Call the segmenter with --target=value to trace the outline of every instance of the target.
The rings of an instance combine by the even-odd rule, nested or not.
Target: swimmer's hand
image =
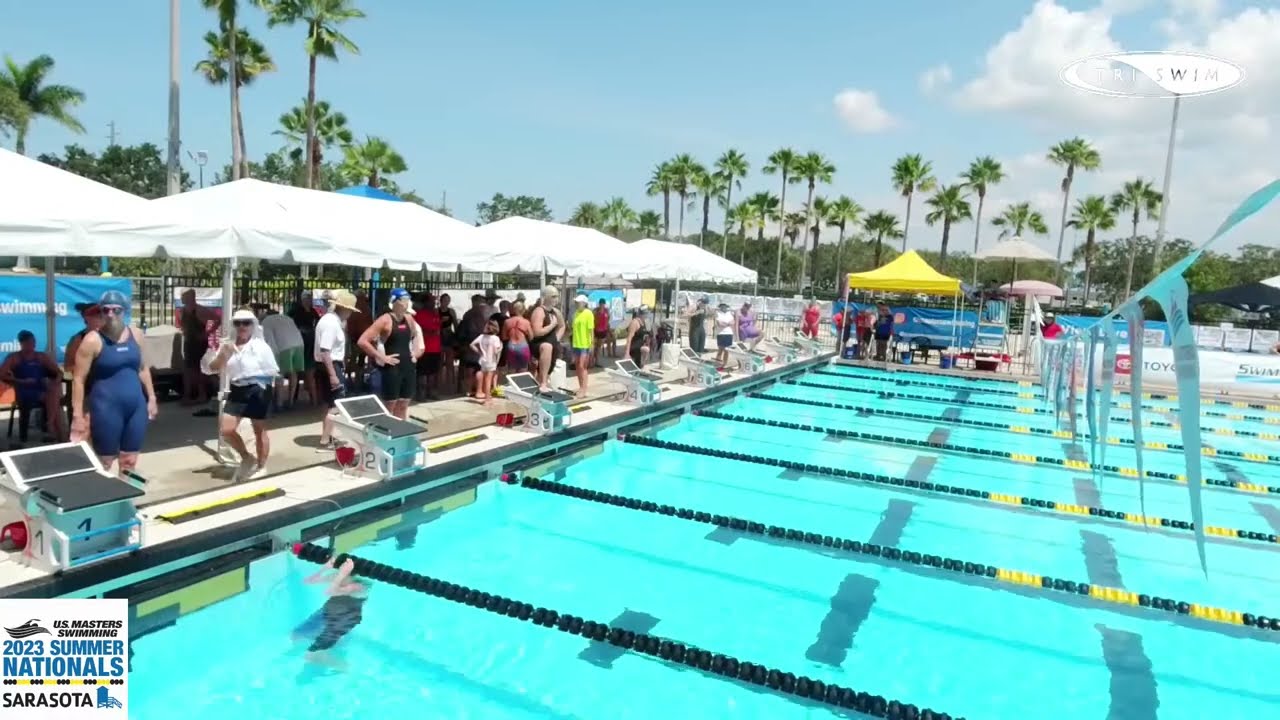
[[[309,584],[317,584],[326,580],[326,574],[334,569],[336,555],[331,555],[321,570],[304,579],[304,583]]]
[[[74,443],[86,440],[88,435],[88,423],[85,417],[83,415],[73,418],[70,430],[70,441]]]
[[[398,355],[389,355],[383,354],[379,360],[379,363],[385,366],[397,366],[401,360]]]
[[[147,401],[147,411],[149,420],[154,420],[158,414],[158,407],[156,399],[153,397]]]

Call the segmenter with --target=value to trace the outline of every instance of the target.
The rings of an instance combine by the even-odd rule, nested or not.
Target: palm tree
[[[708,171],[704,168],[699,167],[692,184],[697,193],[702,197],[702,221],[699,238],[699,248],[703,247],[706,234],[708,232],[711,206],[713,200],[723,200],[726,186],[726,179],[718,173]]]
[[[731,211],[732,220],[738,223],[741,244],[739,264],[745,266],[745,254],[747,233],[758,227],[763,227],[764,221],[761,205],[748,200],[742,202]]]
[[[976,192],[978,199],[978,204],[975,219],[973,270],[972,284],[976,287],[978,278],[978,256],[985,198],[990,187],[999,183],[1005,178],[1001,163],[989,156],[983,156],[974,160],[962,175],[962,181]]]
[[[46,84],[47,79],[54,69],[55,61],[49,55],[40,55],[24,65],[20,65],[9,56],[5,56],[5,66],[0,74],[0,87],[6,88],[12,102],[16,97],[17,111],[11,113],[15,137],[15,152],[25,155],[25,144],[31,121],[41,117],[48,118],[76,133],[84,133],[84,127],[71,113],[71,109],[84,101],[85,96],[82,91],[66,85]]]
[[[963,184],[954,184],[939,187],[933,196],[926,200],[926,205],[932,210],[925,216],[926,225],[932,226],[941,220],[943,227],[939,262],[945,263],[947,255],[950,231],[953,223],[972,218],[972,212]]]
[[[1086,236],[1083,255],[1085,269],[1084,280],[1084,302],[1087,306],[1090,299],[1091,287],[1091,274],[1097,231],[1111,230],[1116,224],[1116,209],[1102,195],[1093,195],[1078,201],[1068,225],[1073,228],[1086,230]]]
[[[936,182],[932,175],[932,165],[919,154],[911,154],[900,157],[894,164],[891,173],[893,187],[906,199],[906,214],[901,236],[903,253],[905,252],[911,217],[913,195],[918,191],[926,192],[932,190]]]
[[[661,228],[662,218],[656,211],[648,210],[640,212],[637,217],[636,224],[636,230],[643,238],[649,238],[657,236]]]
[[[307,128],[305,147],[313,147],[316,130],[315,114],[317,59],[321,57],[336,61],[339,49],[354,54],[359,54],[359,47],[338,29],[346,21],[365,17],[364,13],[353,6],[352,0],[262,0],[268,11],[268,26],[303,24],[307,30],[304,49],[308,57]],[[319,167],[308,154],[307,160],[307,187],[313,187],[319,183]]]
[[[197,63],[194,69],[212,85],[222,85],[230,81],[230,58],[235,57],[234,75],[240,87],[249,86],[258,76],[278,69],[265,46],[241,27],[233,38],[229,31],[218,33],[210,31],[203,36],[209,56]],[[232,98],[233,118],[233,155],[231,167],[233,180],[248,175],[248,163],[243,119],[240,108],[239,94],[237,89]]]
[[[674,190],[674,176],[670,162],[664,162],[654,167],[646,187],[646,194],[651,197],[660,195],[663,199],[663,215],[662,234],[664,240],[670,240],[670,201],[671,195]]]
[[[849,226],[857,224],[863,212],[863,208],[852,199],[847,196],[842,195],[828,204],[825,215],[825,221],[828,225],[837,227],[839,231],[837,246],[836,263],[836,289],[842,288],[841,276],[842,255],[846,232]]]
[[[672,180],[672,189],[679,199],[678,233],[677,237],[680,242],[684,242],[684,235],[683,228],[685,209],[690,199],[696,195],[693,180],[706,171],[690,154],[684,153],[678,155],[670,161],[670,169]]]
[[[865,229],[874,237],[874,264],[876,268],[880,267],[882,254],[883,243],[884,239],[894,239],[905,234],[899,226],[896,216],[886,211],[880,210],[867,216],[863,223]]]
[[[783,215],[782,222],[784,230],[784,234],[788,242],[788,246],[794,249],[798,239],[807,226],[807,213],[803,212],[790,212]],[[776,286],[780,287],[782,283],[782,279],[780,275],[774,279]],[[803,254],[803,244],[802,246],[802,256]]]
[[[1100,154],[1084,138],[1076,137],[1061,142],[1051,148],[1047,156],[1049,161],[1066,169],[1061,184],[1063,196],[1059,236],[1056,256],[1059,267],[1058,274],[1059,285],[1062,281],[1062,260],[1070,192],[1076,170],[1091,171],[1098,169],[1100,165]]]
[[[1124,298],[1128,297],[1132,287],[1137,248],[1138,225],[1144,213],[1148,220],[1157,220],[1163,195],[1154,189],[1152,182],[1140,177],[1124,183],[1121,190],[1112,196],[1111,202],[1117,213],[1131,211],[1131,232]]]
[[[732,192],[735,186],[741,188],[740,179],[749,172],[749,165],[744,155],[736,149],[729,149],[722,154],[715,164],[716,173],[723,178],[725,191],[724,206],[732,209]],[[724,228],[724,233],[722,237],[722,257],[726,255],[730,223],[729,213],[726,212]]]
[[[621,239],[622,233],[636,222],[637,217],[635,212],[622,197],[615,196],[606,203],[602,210],[602,219],[605,226],[611,229],[614,237]]]
[[[810,152],[799,158],[795,170],[796,176],[807,181],[807,193],[806,211],[809,215],[808,225],[814,225],[822,219],[814,203],[814,197],[816,186],[819,182],[826,184],[830,183],[837,168],[818,152]],[[803,283],[806,275],[807,265],[807,254],[802,254],[802,264],[799,283]],[[814,250],[816,254],[817,240],[816,233],[814,239]]]
[[[344,150],[343,175],[353,179],[366,179],[367,185],[374,188],[378,187],[382,176],[405,172],[408,168],[404,158],[383,139],[376,137],[367,137],[365,141],[346,146]]]
[[[766,164],[762,169],[763,173],[767,175],[779,174],[781,178],[781,193],[779,202],[785,213],[785,206],[786,186],[790,183],[796,182],[795,173],[800,156],[792,148],[781,148],[769,156]],[[779,232],[775,270],[775,278],[780,278],[781,274],[782,245],[785,232],[783,225],[783,212],[778,215],[779,227]]]
[[[1048,233],[1047,225],[1042,214],[1038,211],[1032,209],[1029,203],[1023,202],[1006,207],[992,222],[993,226],[1003,228],[1000,237],[1013,236],[1019,237],[1028,229],[1038,235],[1043,235]]]
[[[758,242],[763,242],[764,236],[765,223],[771,220],[782,221],[780,198],[767,192],[756,192],[748,198],[747,202],[755,205],[759,211],[760,222],[756,226]]]
[[[322,166],[324,157],[324,150],[333,147],[344,148],[354,143],[354,136],[348,125],[347,117],[342,113],[333,110],[327,101],[317,100],[314,106],[314,131],[311,144],[311,163],[318,168]],[[284,138],[287,146],[291,148],[289,155],[293,161],[306,165],[303,149],[307,139],[308,120],[305,101],[301,104],[281,115],[278,121],[281,128],[273,133]],[[302,184],[306,185],[306,179],[302,178]]]
[[[210,83],[215,85],[228,84],[230,89],[231,145],[232,149],[231,180],[238,179],[247,173],[247,160],[244,156],[245,152],[242,112],[240,108],[239,89],[244,84],[239,75],[243,67],[240,59],[242,34],[237,22],[239,0],[199,0],[205,9],[214,11],[217,16],[219,33],[206,33],[205,41],[209,49],[209,60],[213,60],[213,67],[220,67],[221,79],[215,80],[212,68],[203,68],[198,63],[195,71],[205,76]]]
[[[15,89],[11,85],[0,84],[0,137],[8,137],[11,131],[16,129],[26,115],[25,107],[21,102]]]
[[[604,215],[601,206],[594,202],[586,201],[579,204],[574,210],[567,224],[580,227],[593,228],[599,228],[603,223],[603,219]]]

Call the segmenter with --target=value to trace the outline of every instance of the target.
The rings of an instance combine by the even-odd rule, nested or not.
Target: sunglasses
[[[102,315],[121,315],[125,312],[123,306],[107,305],[98,306]]]
[[[246,320],[234,320],[232,324],[236,327],[248,327],[252,325],[254,321]]]

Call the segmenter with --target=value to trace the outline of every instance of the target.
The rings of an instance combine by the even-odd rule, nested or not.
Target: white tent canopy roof
[[[481,226],[477,230],[482,239],[478,249],[488,256],[497,256],[504,267],[514,262],[523,270],[534,272],[542,270],[544,261],[546,272],[550,275],[629,277],[649,277],[638,255],[633,253],[628,244],[596,230],[515,216]],[[481,270],[498,268],[463,268]]]
[[[227,223],[241,235],[258,241],[283,240],[301,245],[306,251],[295,250],[293,257],[296,262],[341,264],[363,267],[389,266],[401,270],[431,269],[445,271],[457,270],[460,259],[474,256],[474,227],[417,205],[292,187],[247,178],[156,200],[151,202],[198,221]]]
[[[0,148],[0,255],[153,257],[158,255],[185,258],[223,258],[237,254],[260,255],[243,252],[248,250],[226,223],[199,223],[161,210],[142,198]],[[262,247],[287,255],[288,248],[273,244]]]
[[[651,239],[643,239],[629,245],[633,253],[647,259],[648,274],[644,277],[650,279],[713,282],[757,282],[757,272],[694,245]]]
[[[1034,244],[1015,236],[998,242],[992,246],[978,253],[976,257],[985,260],[998,259],[1056,261],[1056,257]]]

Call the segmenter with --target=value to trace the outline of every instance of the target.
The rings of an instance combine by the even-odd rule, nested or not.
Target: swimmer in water
[[[349,557],[335,570],[336,556],[331,556],[322,570],[304,580],[308,584],[329,583],[326,593],[328,597],[323,606],[292,632],[295,640],[314,638],[305,655],[308,661],[342,670],[343,664],[327,652],[362,621],[363,606],[368,598],[369,586],[363,579],[352,577],[354,562]]]

